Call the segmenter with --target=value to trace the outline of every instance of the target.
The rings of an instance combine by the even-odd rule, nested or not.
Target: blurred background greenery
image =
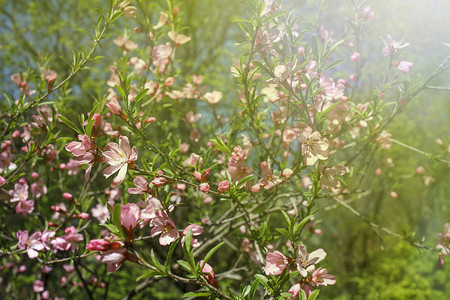
[[[446,299],[450,293],[450,260],[442,269],[439,265],[437,253],[412,247],[406,242],[376,232],[364,222],[341,207],[331,207],[335,202],[323,201],[324,208],[317,216],[324,221],[318,224],[324,234],[314,236],[308,243],[312,249],[321,247],[328,253],[326,264],[330,273],[337,277],[336,286],[321,289],[322,299]],[[443,231],[443,224],[450,221],[449,203],[450,187],[450,174],[448,166],[394,143],[390,150],[379,151],[372,162],[362,186],[374,191],[351,204],[370,220],[402,235],[414,233],[414,238],[431,247],[438,241],[434,233]],[[45,63],[50,55],[47,66],[63,76],[71,72],[65,60],[71,58],[71,50],[89,44],[88,38],[76,28],[92,31],[97,18],[94,8],[105,11],[108,1],[98,0],[63,1],[0,0],[0,90],[9,94],[17,90],[9,78],[14,73],[36,68],[38,60]],[[365,103],[373,92],[374,82],[379,82],[386,65],[386,58],[380,53],[383,46],[381,37],[388,33],[396,40],[402,39],[411,45],[403,51],[402,59],[414,62],[414,70],[408,75],[413,78],[421,74],[426,78],[450,52],[441,42],[450,43],[450,0],[379,0],[367,2],[375,15],[361,41],[361,57],[364,64],[359,102]],[[203,75],[207,86],[224,92],[228,99],[229,117],[238,106],[236,82],[229,72],[230,65],[238,63],[240,49],[234,44],[242,38],[238,24],[231,22],[238,18],[246,18],[246,2],[239,0],[182,0],[179,4],[187,34],[193,38],[177,55],[185,77],[193,73]],[[396,140],[429,153],[448,159],[447,148],[450,142],[449,116],[450,110],[450,93],[445,91],[428,91],[418,96],[387,129]],[[111,30],[112,35],[97,52],[105,57],[97,62],[97,67],[76,76],[69,94],[73,99],[65,109],[76,114],[90,110],[93,99],[105,93],[109,67],[122,50],[114,46],[112,40],[125,32],[137,41],[143,37],[133,35],[133,27],[137,25],[126,19],[118,22]],[[352,13],[352,1],[316,0],[283,0],[284,9],[294,10],[299,19],[300,27],[316,32],[318,21],[333,32],[332,36],[338,40],[348,35],[346,20]],[[163,293],[165,282],[157,288],[149,287],[141,299],[167,299],[180,297],[168,289]],[[447,69],[432,85],[450,86],[450,74]],[[147,4],[155,25],[159,14],[160,7]],[[344,66],[337,75],[347,78],[350,71]],[[391,157],[396,167],[389,167],[384,162]],[[132,288],[123,281],[124,296]],[[418,166],[425,167],[425,173],[415,174]],[[377,168],[382,169],[383,177],[374,175]],[[135,54],[144,56],[146,49],[140,49]],[[389,195],[393,190],[399,195],[396,199]],[[121,271],[112,275],[117,277],[120,283]],[[424,184],[428,176],[432,179],[429,185]],[[342,52],[349,59],[351,53]],[[123,295],[110,295],[112,299]]]

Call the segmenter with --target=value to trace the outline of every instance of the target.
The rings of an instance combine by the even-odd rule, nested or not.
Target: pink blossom
[[[109,250],[105,252],[104,252],[101,258],[101,262],[104,263],[108,264],[107,269],[108,272],[113,272],[119,269],[126,258],[125,253],[126,255],[126,250],[123,248],[119,248],[121,249]]]
[[[437,233],[436,236],[441,239],[440,240],[436,245],[436,248],[440,249],[442,254],[445,255],[449,255],[450,253],[450,223],[445,223],[444,228],[444,232],[442,233]]]
[[[223,180],[225,181],[221,181],[218,186],[218,192],[221,193],[226,191],[229,190],[229,184],[228,180]]]
[[[213,105],[217,104],[222,98],[223,95],[222,92],[216,91],[211,92],[205,93],[204,97],[207,101],[209,103]]]
[[[172,53],[172,47],[169,42],[165,43],[167,44],[154,46],[152,50],[152,56],[153,64],[158,68],[159,72],[164,72],[164,71],[170,60],[170,57]]]
[[[186,43],[190,41],[191,39],[192,38],[183,34],[178,33],[174,31],[170,31],[169,33],[168,31],[168,35],[171,40],[175,42],[176,45],[181,45]]]
[[[373,19],[374,15],[375,15],[373,11],[371,10],[370,6],[365,6],[362,11],[359,17],[361,18],[365,18],[369,20]]]
[[[181,244],[184,245],[185,236],[186,236],[190,229],[192,232],[192,236],[197,236],[203,233],[204,230],[202,226],[194,224],[190,224],[183,230],[182,235]],[[200,244],[197,239],[192,238],[191,241],[192,246],[195,248],[199,247],[200,245]]]
[[[298,296],[301,289],[301,284],[299,283],[297,283],[293,285],[288,291],[288,293],[290,293],[293,295],[289,298],[292,299],[297,299]]]
[[[322,174],[322,178],[321,176],[320,181],[322,187],[330,190],[333,189],[339,188],[341,185],[340,181],[338,180],[337,176],[343,176],[346,172],[346,170],[344,166],[332,166],[334,167],[326,168],[319,168]]]
[[[141,216],[145,223],[146,222],[153,220],[152,219],[156,217],[156,212],[162,210],[163,207],[161,203],[158,199],[151,197],[149,197],[147,201],[148,205],[142,210],[141,211]]]
[[[106,205],[103,205],[99,203],[95,207],[91,209],[91,213],[93,217],[97,218],[99,220],[100,224],[104,224],[110,216],[110,215],[109,211]]]
[[[132,232],[138,225],[138,224],[141,219],[141,213],[140,209],[136,204],[132,203],[129,203],[125,205],[121,205],[121,224],[124,229],[128,232]]]
[[[79,242],[83,241],[83,239],[84,239],[82,234],[77,233],[77,229],[73,226],[70,226],[64,230],[66,234],[61,237],[62,238],[66,240],[70,245],[71,248],[74,249],[76,248],[76,243]]]
[[[149,192],[150,191],[148,186],[149,184],[146,179],[142,176],[138,175],[133,181],[133,182],[136,187],[137,188],[129,188],[128,191],[129,194],[144,194]]]
[[[292,128],[288,126],[286,126],[283,132],[282,139],[284,143],[289,143],[293,142],[296,138],[298,134],[298,129],[296,128]]]
[[[43,194],[47,194],[47,188],[44,183],[44,179],[42,178],[41,178],[36,182],[31,184],[30,187],[31,192],[33,193],[36,198],[40,198],[42,195]]]
[[[336,282],[336,280],[334,276],[329,274],[326,268],[319,268],[313,272],[312,277],[312,281],[315,285],[319,286],[321,285],[325,286],[330,285],[334,285]]]
[[[163,247],[170,244],[178,238],[179,234],[173,221],[164,211],[156,211],[156,217],[152,220],[151,225],[154,226],[151,231],[151,236],[154,237],[160,235],[159,242]]]
[[[186,118],[186,123],[187,121],[190,125],[191,124],[198,121],[201,117],[202,115],[199,113],[195,114],[193,111],[189,111],[186,115],[185,120]]]
[[[124,51],[128,52],[128,51],[136,49],[138,45],[133,42],[129,40],[124,36],[120,36],[116,39],[112,41],[118,46],[123,48],[124,50]]]
[[[296,260],[297,268],[302,276],[306,277],[308,272],[313,272],[315,269],[315,264],[316,264],[321,261],[326,257],[326,254],[324,250],[320,248],[320,249],[314,251],[308,254],[307,251],[306,246],[302,245],[299,245],[296,251]]]
[[[44,282],[40,280],[35,280],[34,284],[33,285],[33,290],[36,294],[37,293],[43,292],[45,288],[44,287]]]
[[[190,140],[194,142],[198,142],[200,140],[201,136],[200,132],[195,128],[191,130],[189,137]]]
[[[49,106],[45,105],[37,108],[37,115],[32,115],[34,122],[31,123],[32,126],[38,128],[44,128],[53,121],[53,112],[51,108]]]
[[[157,24],[154,27],[153,25],[153,29],[158,29],[162,27],[167,23],[168,19],[168,14],[164,12],[161,11],[160,13],[160,17]]]
[[[118,172],[118,175],[114,179],[115,184],[124,181],[127,170],[128,164],[130,164],[137,160],[138,156],[137,150],[135,146],[131,149],[129,142],[128,137],[124,136],[119,136],[119,144],[112,142],[108,143],[104,152],[102,153],[105,163],[111,165],[105,169],[103,173],[106,178],[110,177],[114,173]]]
[[[406,74],[411,70],[413,69],[414,65],[412,62],[404,61],[400,61],[397,66],[397,67],[402,74]]]
[[[68,170],[68,174],[69,176],[76,175],[78,172],[79,166],[80,168],[80,163],[77,161],[71,158],[70,158],[66,165],[66,169]]]
[[[203,158],[199,155],[195,153],[191,153],[189,157],[189,158],[186,159],[183,164],[185,166],[191,166],[195,167],[197,164],[197,160],[200,168],[201,167],[203,163]]]
[[[282,273],[284,269],[288,266],[289,263],[286,256],[284,256],[281,252],[277,251],[272,252],[274,253],[268,253],[266,257],[266,264],[264,270],[264,272],[268,275],[278,275]]]
[[[34,200],[28,200],[24,201],[21,201],[17,202],[16,209],[16,213],[19,214],[27,215],[31,213],[34,209]]]
[[[283,170],[281,174],[282,177],[287,177],[285,178],[292,176],[293,172],[294,171],[288,168],[287,168],[283,169]]]
[[[328,158],[329,154],[328,150],[329,144],[328,140],[326,138],[322,138],[318,131],[313,132],[311,127],[306,127],[301,131],[299,135],[299,139],[302,144],[302,154],[304,155],[305,161],[308,166],[312,166],[319,160],[325,160]]]
[[[67,144],[66,143],[65,149],[70,152],[75,156],[77,161],[79,164],[83,164],[90,163],[94,158],[94,153],[95,145],[92,144],[90,138],[85,134],[83,135],[78,135],[79,142],[74,141]]]
[[[122,108],[118,102],[116,97],[111,97],[108,103],[106,103],[106,107],[108,107],[113,114],[116,115],[121,116],[122,114]]]
[[[29,187],[27,183],[22,183],[24,184],[19,183],[15,183],[14,188],[14,190],[10,190],[9,193],[12,197],[10,200],[12,203],[20,201],[24,201],[28,200],[28,189]]]
[[[63,251],[67,251],[70,249],[71,245],[67,240],[61,237],[58,237],[51,241],[51,242],[54,248],[54,249]]]
[[[397,51],[406,47],[409,46],[409,43],[400,44],[402,43],[401,41],[399,42],[394,41],[390,35],[388,34],[387,33],[384,42],[385,46],[382,50],[382,53],[386,56],[390,56],[396,53]]]
[[[42,242],[41,237],[42,235],[40,231],[38,231],[29,236],[29,234],[27,230],[21,231],[19,230],[16,234],[17,237],[19,241],[18,244],[18,248],[21,250],[27,250],[28,257],[31,259],[38,257],[38,251],[44,250],[45,246],[46,245]]]
[[[63,268],[66,272],[71,273],[75,270],[74,266],[73,266],[69,264],[65,264],[64,263]]]

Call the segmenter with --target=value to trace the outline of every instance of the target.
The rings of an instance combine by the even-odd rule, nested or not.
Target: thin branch
[[[423,155],[430,159],[436,160],[443,163],[448,164],[446,165],[450,166],[450,161],[437,157],[434,155],[430,153],[428,153],[413,147],[409,145],[403,143],[397,140],[391,138],[392,142],[415,152]]]

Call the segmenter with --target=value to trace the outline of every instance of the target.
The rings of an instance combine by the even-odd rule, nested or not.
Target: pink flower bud
[[[218,186],[218,192],[221,193],[225,191],[229,190],[229,182],[226,180],[222,181],[221,181]]]
[[[163,177],[156,177],[152,182],[155,186],[156,187],[160,187],[165,185],[166,183],[167,185],[167,179]]]
[[[94,240],[90,240],[88,244],[86,246],[87,249],[91,251],[105,251],[111,249],[112,244],[111,242],[104,239],[92,239]]]
[[[97,113],[96,112],[93,116],[94,121],[95,119],[94,126],[94,127],[99,128],[101,123],[101,115]]]
[[[199,190],[203,192],[209,192],[210,188],[210,185],[207,183],[201,183],[199,186]]]
[[[353,74],[349,76],[349,80],[353,82],[356,81],[356,75]]]
[[[77,218],[85,220],[89,219],[89,214],[87,213],[81,213],[77,215]]]
[[[397,199],[398,198],[398,194],[394,191],[390,191],[389,194],[392,198]]]
[[[65,192],[67,193],[63,193],[62,196],[67,200],[72,202],[73,200],[73,196],[69,193]]]
[[[36,179],[40,176],[39,175],[37,172],[33,172],[31,176],[32,176],[32,178]]]
[[[289,177],[293,174],[293,170],[292,170],[288,168],[287,168],[283,170],[281,174],[281,176],[285,177]]]
[[[419,166],[419,168],[418,166],[415,172],[417,173],[415,174],[421,174],[425,172],[425,168],[423,166]]]
[[[12,134],[12,138],[16,138],[20,137],[20,131],[19,130],[15,130]]]
[[[356,52],[352,54],[351,59],[351,60],[355,62],[359,60],[360,56],[360,53]]]
[[[175,80],[174,77],[170,77],[166,78],[165,82],[165,86],[169,87],[173,85]]]
[[[375,172],[376,176],[380,176],[382,174],[382,170],[379,168],[377,168]]]
[[[193,173],[196,180],[201,181],[202,177],[201,173],[197,172],[199,171],[194,171],[194,173]]]

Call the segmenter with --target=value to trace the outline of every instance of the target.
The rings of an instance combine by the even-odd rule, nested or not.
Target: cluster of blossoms
[[[273,253],[268,253],[266,259],[266,264],[263,271],[268,275],[280,275],[287,268],[292,266],[297,268],[300,274],[303,278],[298,283],[294,284],[288,292],[292,294],[291,299],[296,299],[299,293],[300,289],[303,289],[306,293],[308,297],[315,286],[324,286],[336,284],[336,280],[334,276],[329,274],[326,268],[316,268],[316,264],[323,260],[326,256],[325,250],[321,249],[316,250],[310,253],[307,252],[306,246],[302,245],[297,245],[295,253],[295,258],[290,258],[278,251],[274,251]],[[308,276],[309,272],[313,275]]]
[[[112,272],[118,270],[125,260],[133,262],[137,262],[138,258],[127,250],[135,239],[135,229],[139,226],[144,227],[145,224],[149,224],[151,228],[151,237],[155,238],[159,236],[159,241],[160,245],[165,246],[169,245],[179,238],[180,234],[174,222],[164,210],[160,201],[150,196],[146,202],[142,202],[138,204],[130,203],[121,206],[120,222],[122,227],[126,234],[126,236],[123,241],[118,237],[114,237],[107,239],[95,239],[90,241],[86,246],[89,251],[100,251],[102,254],[100,259],[103,263],[108,264],[108,271]],[[192,230],[192,236],[197,236],[203,233],[203,227],[195,224],[189,224],[182,232],[182,244],[187,233]],[[199,240],[193,239],[191,241],[193,247],[200,247]],[[134,187],[131,192],[137,192]]]
[[[49,251],[53,248],[54,251],[69,251],[70,249],[74,250],[77,246],[77,242],[81,242],[84,239],[82,234],[78,233],[76,227],[71,226],[64,229],[65,234],[59,237],[55,237],[56,233],[55,231],[47,230],[47,229],[43,232],[37,231],[30,235],[27,230],[20,231],[22,230],[17,231],[16,235],[18,240],[17,246],[19,250],[26,250],[29,258],[33,259],[38,257],[40,251],[45,250]]]

